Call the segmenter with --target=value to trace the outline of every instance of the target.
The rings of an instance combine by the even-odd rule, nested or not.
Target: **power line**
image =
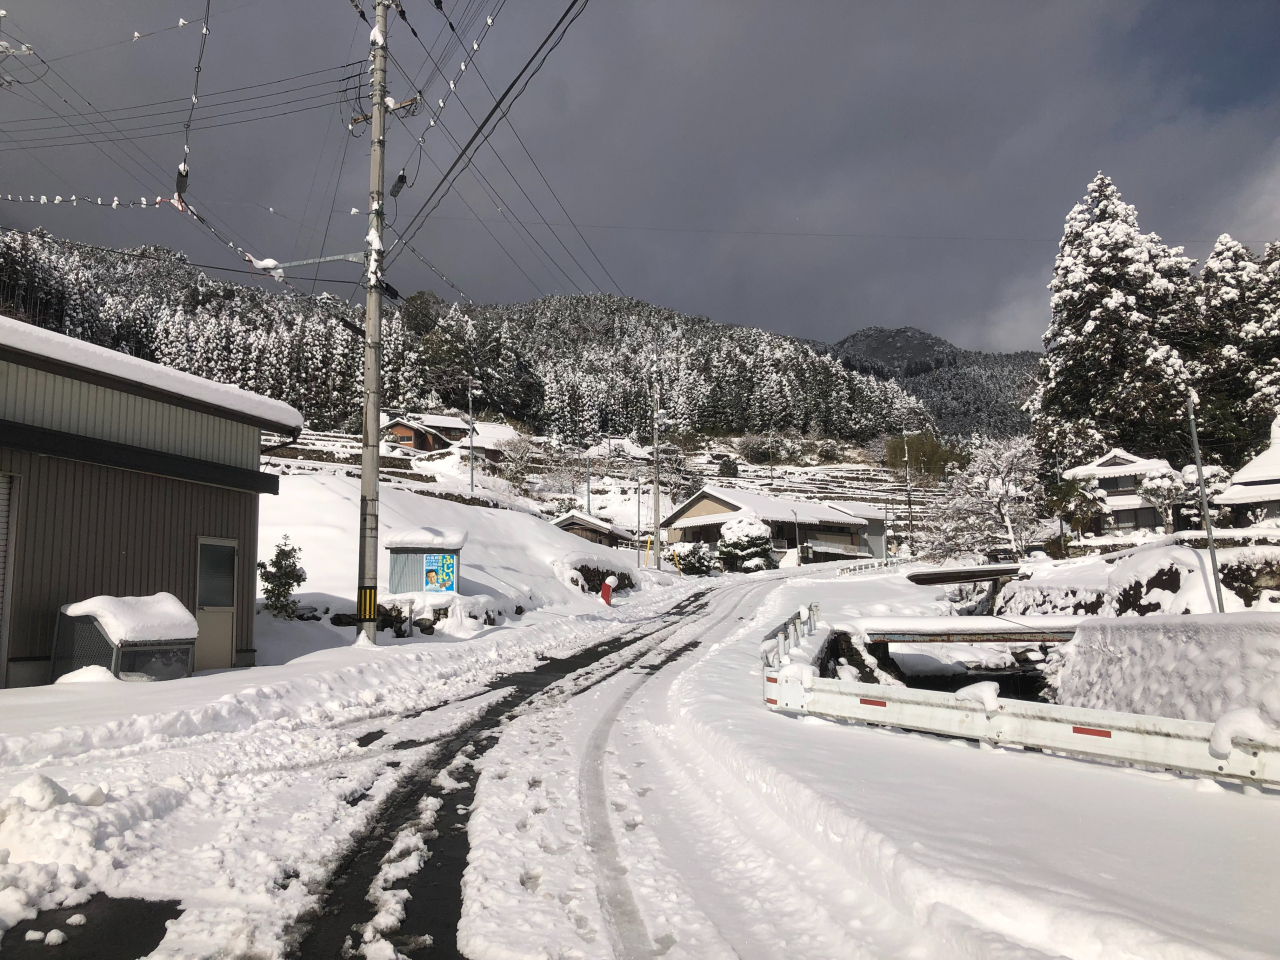
[[[130,142],[137,139],[147,139],[174,133],[186,126],[178,120],[159,123],[115,128],[118,137],[96,129],[89,133],[72,126],[74,134],[62,134],[44,137],[20,138],[16,141],[41,149],[53,146],[65,146],[83,140],[87,142]],[[228,117],[243,117],[243,119],[218,123],[199,122],[191,127],[195,130],[206,130],[264,119],[276,118],[331,106],[332,91],[285,101],[219,113],[206,114],[207,118],[216,120]],[[310,103],[310,106],[246,117],[244,115],[300,103]],[[96,141],[88,139],[95,136],[102,139]]]
[[[46,74],[51,73],[61,81],[65,87],[86,104],[92,111],[97,112],[97,108],[39,54],[37,52],[36,57],[49,68]],[[97,129],[97,122],[90,119],[57,92],[47,80],[43,80],[48,89],[82,119]],[[162,167],[143,150],[126,137],[124,141],[137,149],[139,153],[161,173],[156,179],[167,187],[166,176]],[[198,217],[192,210],[192,215],[196,218],[222,241],[226,242],[229,247],[236,249],[235,244],[225,239],[217,228],[203,217]],[[102,149],[101,145],[92,141],[81,132],[77,131],[88,142],[123,171],[128,172],[115,158]],[[121,153],[145,174],[155,177],[155,174],[149,173],[139,160],[121,146]],[[120,132],[113,121],[108,118],[105,122]],[[45,104],[53,113],[58,114],[57,108]],[[68,126],[76,130],[70,120],[65,120]],[[236,235],[234,230],[227,227],[227,232]],[[140,183],[136,175],[130,174]],[[243,239],[239,238],[244,245]]]
[[[528,82],[539,70],[549,54],[559,43],[555,35],[563,28],[567,30],[586,7],[589,0],[572,0],[560,18],[500,97],[495,101],[494,105],[414,216],[402,239],[411,240],[421,226],[418,221],[430,215],[439,204],[450,176],[467,159],[468,151],[484,133],[484,127],[498,112],[523,78],[526,82],[521,92],[527,87]],[[525,78],[526,74],[545,49],[546,53],[536,68]],[[517,93],[507,108],[519,97]],[[396,253],[392,249],[389,254],[392,259]]]
[[[517,218],[513,223],[507,215],[508,205],[484,173],[476,167],[472,167],[470,171],[476,180],[482,183],[483,187],[487,187],[489,191],[493,196],[495,204],[503,215],[504,221],[513,226],[519,226],[534,244],[560,273],[568,284],[579,292],[583,292],[580,286],[571,278],[550,253],[532,233],[527,226]],[[460,144],[441,120],[440,127],[456,148]],[[413,132],[409,130],[403,119],[397,116],[397,118],[411,136]],[[459,96],[456,101],[466,110]],[[527,241],[525,247],[533,253],[532,249],[528,247]],[[474,121],[468,110],[468,117]],[[554,273],[552,274],[553,284],[555,281]],[[468,209],[471,209],[470,205],[468,203]],[[478,213],[475,219],[479,219]],[[463,196],[459,192],[459,197]],[[395,62],[394,57],[391,59]],[[588,275],[588,283],[590,279]],[[518,182],[516,187],[519,187]],[[545,263],[543,265],[545,270]],[[464,203],[466,202],[464,197]]]
[[[547,220],[523,186],[516,177],[491,141],[486,141],[490,149],[510,178],[533,209],[534,213],[545,225]],[[516,222],[521,224],[521,226],[547,258],[554,264],[556,268],[572,286],[582,292],[582,288],[577,284],[559,264],[551,254],[542,246],[541,242],[537,240],[527,226],[517,218]],[[588,284],[593,286],[600,287],[594,280],[564,243],[562,239],[556,234],[554,230],[549,231],[587,280]],[[424,52],[435,68],[436,72],[443,77],[443,72],[438,64],[432,56],[430,52],[418,37],[416,31],[409,24],[413,34],[423,48]],[[462,99],[459,93],[456,98],[457,102],[462,108],[471,122],[475,124],[475,118]],[[479,176],[484,177],[485,183],[493,194],[501,199],[496,189],[481,172]],[[454,142],[455,148],[458,144],[456,139],[444,124],[441,118],[441,125],[447,136]],[[446,20],[451,30],[456,34],[451,21],[446,16]],[[473,45],[473,52],[478,50],[479,44],[478,39]],[[424,146],[419,139],[418,149],[422,150]],[[407,18],[401,10],[401,17],[408,23]],[[480,72],[474,66],[474,59],[471,60],[473,69],[476,69],[477,74]],[[503,202],[502,205],[510,210],[510,205]],[[474,174],[479,168],[472,168]],[[467,61],[463,60],[463,68]],[[442,9],[441,11],[442,16],[445,16]],[[504,210],[504,218],[506,215]],[[482,82],[484,77],[481,77]],[[492,90],[490,92],[492,97]],[[486,82],[486,88],[488,87]]]
[[[116,115],[114,119],[122,122],[162,116],[181,115],[185,107],[141,113],[128,113],[131,111],[173,103],[185,103],[185,99],[179,98],[131,107],[110,109],[96,112],[105,120],[112,114]],[[216,103],[209,105],[218,108],[281,96],[291,93],[304,91],[348,82],[359,77],[359,72],[327,80],[320,81],[286,89]],[[58,128],[58,123],[20,128],[18,132],[36,132]],[[9,124],[32,123],[41,123],[58,117],[37,117],[7,121]],[[253,89],[257,86],[265,86],[269,84],[262,84],[239,89]],[[206,99],[218,96],[218,94],[207,94]],[[271,81],[272,84],[284,81]]]
[[[515,137],[544,184],[555,200],[560,209],[581,240],[620,295],[624,295],[620,286],[605,266],[592,246],[582,233],[551,185],[520,135],[507,115],[504,114],[503,119]],[[493,92],[477,65],[476,72],[492,98]],[[549,222],[543,216],[543,222],[550,226]]]

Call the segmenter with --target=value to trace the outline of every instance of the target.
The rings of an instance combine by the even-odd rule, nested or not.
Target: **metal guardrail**
[[[1236,737],[1227,756],[1217,756],[1210,748],[1213,723],[996,698],[993,705],[943,692],[816,677],[809,671],[784,665],[783,636],[798,618],[794,617],[768,634],[760,650],[764,661],[764,700],[770,710],[852,721],[975,740],[989,745],[1015,745],[1074,757],[1117,762],[1257,785],[1280,786],[1280,747]]]

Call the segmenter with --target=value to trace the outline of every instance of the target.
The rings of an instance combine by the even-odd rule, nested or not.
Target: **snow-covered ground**
[[[1280,794],[1247,795],[1214,783],[893,731],[773,714],[762,703],[758,639],[786,615],[816,600],[828,624],[862,615],[948,615],[952,607],[937,587],[915,587],[898,573],[835,577],[834,566],[684,580],[636,570],[641,586],[610,609],[572,584],[573,563],[626,564],[629,555],[584,543],[521,511],[487,510],[418,495],[412,482],[384,486],[383,534],[424,526],[466,529],[460,611],[432,636],[355,648],[351,628],[257,616],[261,666],[165,683],[69,683],[0,693],[0,813],[0,929],[48,908],[80,904],[93,892],[182,902],[154,957],[284,956],[353,842],[372,827],[380,807],[420,764],[480,772],[467,826],[470,847],[458,944],[473,959],[618,957],[1141,958],[1280,957]],[[356,481],[331,468],[282,478],[282,496],[263,500],[262,556],[287,532],[308,572],[303,603],[351,610]],[[440,738],[467,725],[494,703],[490,680],[630,631],[645,633],[643,646],[620,651],[524,704],[482,757],[438,755]],[[395,927],[395,879],[427,864],[433,838],[425,819],[405,835],[378,882],[379,924]],[[503,613],[491,627],[465,616],[475,598]],[[396,953],[379,932],[364,947],[368,960]],[[694,605],[677,618],[665,613],[679,601]]]
[[[663,644],[673,650],[696,637],[704,643],[653,676],[639,667],[578,698],[518,720],[484,761],[472,819],[462,943],[473,957],[634,956],[658,952],[670,957],[950,957],[1193,958],[1280,956],[1280,871],[1280,796],[1247,796],[1214,783],[899,732],[772,714],[762,704],[757,638],[799,605],[817,599],[825,611],[853,607],[878,613],[933,612],[937,588],[915,588],[898,576],[732,583],[715,595],[707,619]]]

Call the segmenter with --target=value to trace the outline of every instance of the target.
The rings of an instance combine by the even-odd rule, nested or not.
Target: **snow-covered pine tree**
[[[1006,549],[1016,557],[1023,555],[1040,523],[1038,508],[1045,495],[1039,479],[1041,464],[1030,437],[1018,437],[1006,440],[975,440],[967,466],[952,474],[940,506],[937,526],[929,535],[925,553],[937,556],[953,556],[976,552],[984,554]]]
[[[1051,323],[1043,338],[1045,348],[1037,391],[1029,403],[1038,450],[1048,462],[1056,452],[1065,463],[1081,463],[1114,445],[1149,454],[1170,454],[1171,439],[1179,435],[1189,383],[1182,356],[1169,340],[1178,330],[1191,299],[1191,260],[1182,256],[1181,248],[1168,248],[1156,235],[1140,233],[1135,207],[1126,204],[1109,178],[1100,173],[1090,184],[1085,198],[1068,214],[1051,284]]]
[[[1197,410],[1198,426],[1208,458],[1239,466],[1266,443],[1273,414],[1264,404],[1252,403],[1259,373],[1255,366],[1261,358],[1247,348],[1247,331],[1260,330],[1266,318],[1267,287],[1265,274],[1248,249],[1225,233],[1219,237],[1200,274],[1194,310],[1187,312],[1177,343],[1198,398]]]
[[[1241,351],[1251,379],[1251,395],[1247,403],[1250,415],[1274,418],[1280,411],[1280,241],[1266,244],[1264,254],[1260,263],[1260,285],[1258,318],[1255,323],[1245,325],[1241,330]]]

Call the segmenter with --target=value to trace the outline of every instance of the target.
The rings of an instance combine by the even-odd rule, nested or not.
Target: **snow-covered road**
[[[281,667],[278,683],[224,693],[225,677],[196,678],[209,694],[169,714],[114,721],[104,700],[83,729],[0,737],[0,793],[37,772],[64,785],[104,783],[106,803],[2,804],[0,918],[14,923],[29,903],[73,909],[90,892],[181,900],[182,914],[156,933],[155,957],[335,956],[346,936],[368,960],[450,956],[455,922],[457,950],[474,960],[636,958],[1070,958],[1074,959],[1280,957],[1280,796],[1246,796],[1209,782],[768,712],[762,703],[757,641],[764,631],[803,602],[820,601],[824,620],[865,613],[934,612],[935,592],[887,574],[843,578],[791,571],[687,583],[643,597],[610,615],[549,618],[457,644],[420,644],[370,652],[364,660],[341,648]],[[499,673],[527,669],[545,654],[567,655],[549,686],[531,674],[489,687]],[[5,936],[5,954],[46,948],[9,939],[66,912],[23,924]],[[167,707],[179,685],[153,685],[146,693]],[[442,907],[441,878],[452,885],[454,907]]]
[[[737,584],[714,594],[700,620],[674,632],[654,659],[701,642],[656,672],[640,664],[588,694],[516,722],[484,761],[470,828],[472,840],[461,941],[472,957],[957,957],[1186,958],[1280,956],[1280,796],[1249,796],[1201,781],[904,733],[772,714],[762,706],[756,638],[804,599],[821,599],[826,611],[857,604],[882,612],[927,607],[933,596],[896,577],[874,577]]]

